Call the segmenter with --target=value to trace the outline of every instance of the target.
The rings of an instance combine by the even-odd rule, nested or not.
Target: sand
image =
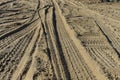
[[[0,80],[120,80],[120,23],[120,2],[104,2],[104,3],[99,0],[1,0],[0,3]]]

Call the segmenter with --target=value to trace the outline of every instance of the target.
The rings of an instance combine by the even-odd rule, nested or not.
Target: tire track
[[[4,59],[0,61],[3,61],[0,63],[2,63],[1,67],[3,67],[0,69],[4,69],[0,71],[2,71],[0,76],[1,78],[1,80],[6,80],[10,79],[10,78],[12,75],[17,66],[17,65],[21,59],[24,54],[24,51],[28,44],[26,43],[29,43],[31,36],[32,38],[32,33],[34,32],[32,32],[28,35],[27,35],[23,38],[19,40],[19,41],[13,49],[9,52],[8,51],[8,56],[7,54],[5,58],[2,58]]]
[[[55,74],[56,72],[57,79],[71,79],[68,77],[70,77],[69,73],[67,69],[66,62],[64,58],[64,55],[61,54],[63,54],[59,40],[58,33],[56,31],[56,26],[55,22],[56,24],[55,20],[56,22],[55,17],[54,8],[52,7],[51,6],[48,10],[47,14],[49,15],[46,15],[47,23],[47,25],[46,26],[49,31],[50,36],[53,46],[55,52],[52,52],[51,51],[51,55],[50,56],[53,62],[55,71],[56,71]],[[55,59],[53,56],[54,59],[52,59],[52,57],[53,53],[54,53],[54,55],[56,58],[57,61],[53,60]],[[57,67],[58,65],[58,69]],[[59,76],[61,77],[58,77]]]
[[[12,80],[16,80],[19,79],[20,76],[24,68],[24,66],[29,58],[32,50],[34,49],[31,49],[35,47],[34,46],[38,37],[40,28],[39,22],[36,26],[37,26],[37,28],[33,37],[32,38],[32,39],[25,51],[25,53],[20,62],[17,69],[12,77]],[[20,68],[20,69],[19,70],[19,68]]]
[[[75,44],[76,45],[75,48],[74,47],[72,51],[70,47],[72,47],[74,45],[74,43],[72,44],[72,41],[74,41],[74,40],[71,40],[71,38],[70,35],[68,35],[67,31],[65,31],[67,29],[69,30],[68,27],[66,28],[65,27],[67,26],[66,23],[63,22],[64,20],[63,20],[63,17],[61,18],[61,14],[59,10],[57,3],[55,2],[55,0],[53,0],[53,2],[55,4],[55,9],[57,9],[57,10],[55,10],[55,13],[56,13],[56,20],[57,22],[56,23],[57,23],[57,30],[60,38],[60,42],[61,42],[62,47],[64,49],[64,47],[63,46],[66,46],[68,49],[66,49],[64,50],[64,55],[67,55],[68,53],[71,53],[70,56],[71,57],[73,53],[72,52],[74,51],[74,49],[77,49],[78,48],[78,45]],[[87,74],[89,74],[89,76],[83,75],[87,78],[89,77],[89,79],[95,79],[95,77],[93,76],[94,75],[89,73],[89,71],[91,72],[90,68],[89,71],[87,71]],[[78,76],[80,74],[77,72],[77,70],[75,70],[77,72],[77,75],[74,74],[71,74],[72,78],[74,79],[76,75],[76,79],[81,79],[80,76]],[[74,54],[79,55],[79,56],[82,56],[80,55],[79,50],[75,52]],[[77,60],[74,61],[74,62],[67,62],[67,63],[75,63],[75,61],[77,61],[79,63]],[[69,42],[69,44],[71,43],[72,46],[66,44]],[[78,63],[76,66],[73,66],[74,69],[76,67],[77,68]],[[64,39],[68,40],[68,42],[64,41]],[[73,58],[75,55],[71,58],[76,59],[77,57]],[[85,65],[84,63],[86,62],[84,61],[84,63],[83,62],[80,62]],[[70,51],[68,53],[65,52]],[[78,71],[80,68],[78,68]],[[64,31],[65,33],[63,33]],[[70,39],[71,41],[69,41]],[[79,57],[80,59],[81,57]],[[87,65],[86,66],[88,68]],[[86,72],[84,74],[86,74]],[[73,77],[73,75],[75,76]],[[68,61],[68,60],[65,60]],[[72,71],[69,71],[72,72]],[[62,30],[60,31],[60,30]],[[66,38],[66,37],[68,37]],[[80,46],[79,47],[80,48]],[[60,16],[60,17],[59,17]],[[63,20],[63,21],[62,20]],[[65,22],[66,22],[66,21]],[[62,22],[63,22],[63,23]],[[63,24],[63,25],[62,25]],[[72,34],[73,35],[73,34]],[[72,37],[73,37],[73,36]],[[73,38],[72,39],[73,39]],[[63,39],[63,40],[62,39]],[[77,47],[76,47],[77,46]],[[83,49],[84,50],[84,49]],[[83,56],[83,55],[82,55]],[[66,56],[65,56],[66,57]],[[80,61],[80,60],[79,61]],[[72,68],[71,68],[72,69]],[[75,72],[74,72],[75,73]],[[103,79],[104,79],[104,78]]]

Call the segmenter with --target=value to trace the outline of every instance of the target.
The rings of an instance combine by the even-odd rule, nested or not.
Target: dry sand
[[[115,3],[109,2],[105,2],[103,3],[99,0],[0,0],[0,80],[120,80],[120,2]]]

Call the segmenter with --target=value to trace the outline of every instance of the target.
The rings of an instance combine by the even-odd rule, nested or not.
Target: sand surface
[[[120,80],[120,2],[104,2],[104,3],[99,0],[0,0],[0,80]]]

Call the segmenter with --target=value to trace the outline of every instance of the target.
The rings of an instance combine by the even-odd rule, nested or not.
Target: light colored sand
[[[0,80],[120,80],[120,25],[120,2],[116,3],[100,3],[100,0],[18,0],[14,1],[10,0],[1,0],[0,3]]]

